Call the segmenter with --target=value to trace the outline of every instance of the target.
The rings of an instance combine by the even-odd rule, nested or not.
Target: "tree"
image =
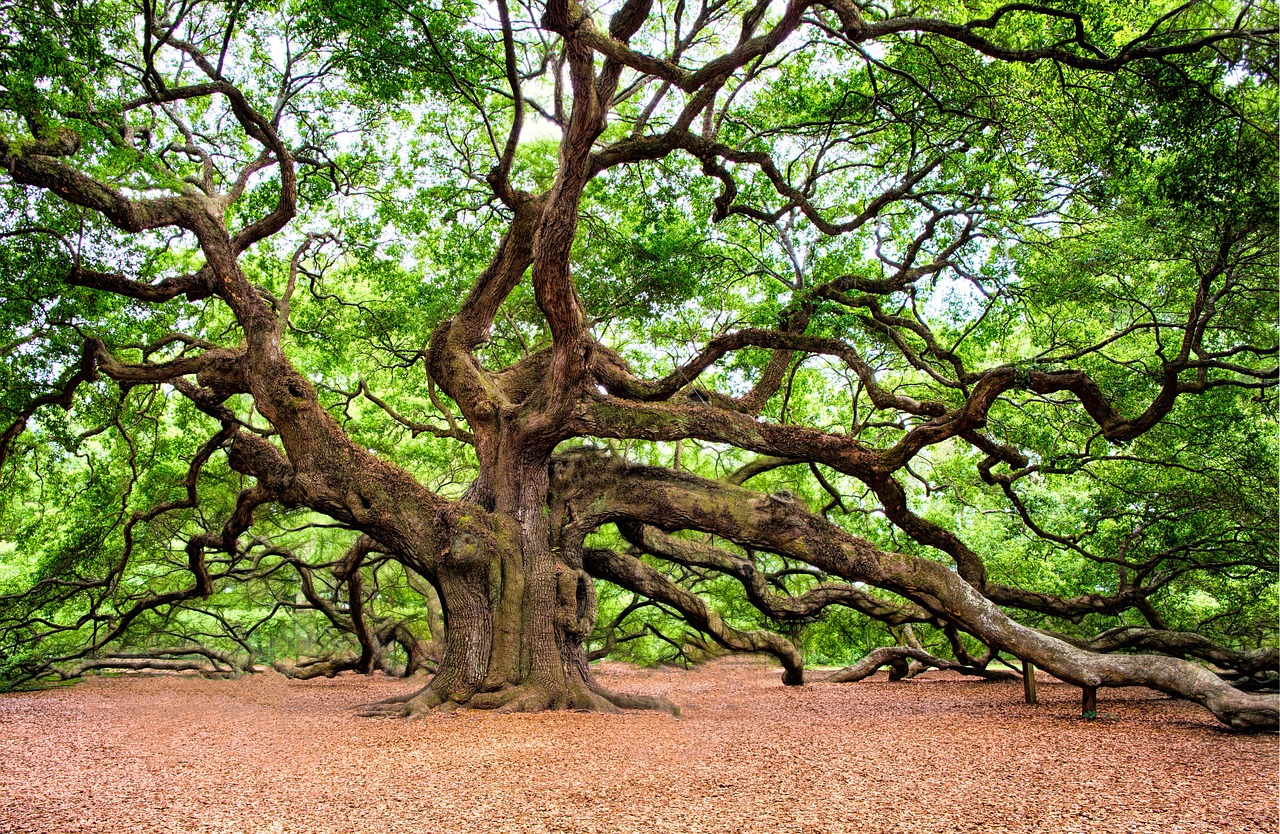
[[[847,2],[707,2],[474,6],[464,2],[66,3],[11,5],[0,56],[4,190],[5,511],[17,533],[0,649],[11,680],[34,680],[78,664],[154,666],[188,647],[110,652],[140,630],[170,634],[194,610],[241,643],[282,606],[315,609],[362,647],[321,667],[370,669],[398,641],[412,666],[439,660],[429,684],[397,707],[410,714],[435,708],[670,708],[666,701],[605,691],[592,677],[584,644],[595,629],[600,579],[656,606],[729,649],[775,654],[790,685],[803,682],[803,654],[784,631],[838,605],[898,629],[905,657],[932,659],[911,627],[944,638],[956,665],[982,674],[1003,652],[1083,687],[1143,685],[1197,701],[1234,728],[1275,729],[1278,698],[1244,691],[1275,668],[1275,8],[1271,3],[936,3],[917,8]],[[436,591],[445,623],[430,646],[392,607]],[[270,613],[247,627],[218,603],[225,594]],[[294,545],[345,537],[341,555]],[[297,598],[265,593],[294,570]],[[203,648],[225,670],[249,662]],[[210,635],[185,625],[184,647]]]

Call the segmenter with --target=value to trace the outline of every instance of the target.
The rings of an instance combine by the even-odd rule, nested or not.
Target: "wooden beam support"
[[[1082,717],[1087,720],[1092,720],[1097,718],[1097,687],[1082,687]]]

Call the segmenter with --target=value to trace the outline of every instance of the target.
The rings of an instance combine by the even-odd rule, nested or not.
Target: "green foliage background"
[[[826,207],[865,205],[900,160],[923,147],[955,146],[927,181],[931,202],[901,203],[866,230],[826,239],[794,212],[787,240],[743,216],[712,222],[718,184],[684,156],[608,171],[589,184],[574,250],[575,278],[598,335],[643,374],[661,375],[716,333],[743,326],[772,326],[816,286],[848,272],[883,280],[935,208],[952,209],[936,245],[963,237],[965,217],[980,219],[983,235],[960,253],[966,275],[933,276],[890,298],[897,311],[921,309],[968,366],[1053,367],[1054,358],[1123,333],[1113,344],[1075,359],[1125,413],[1141,412],[1160,386],[1154,360],[1177,338],[1148,323],[1173,322],[1196,296],[1196,272],[1227,228],[1253,229],[1257,239],[1246,279],[1218,310],[1209,346],[1274,343],[1276,172],[1274,57],[1225,48],[1101,77],[1054,65],[991,62],[955,43],[903,35],[859,64],[819,43],[765,74],[725,112],[723,143],[772,153],[797,169],[813,163],[812,136],[834,130],[849,135],[848,166],[822,179]],[[282,130],[306,153],[299,220],[244,258],[254,281],[277,298],[286,291],[291,254],[311,235],[285,347],[353,439],[447,495],[460,496],[476,470],[470,448],[421,428],[448,429],[416,358],[490,258],[506,219],[482,186],[511,104],[485,87],[501,84],[500,39],[475,21],[476,5],[449,3],[261,2],[200,6],[192,28],[207,35],[239,15],[230,70],[252,100],[267,104],[282,81],[281,42],[323,77],[298,94]],[[1161,426],[1122,448],[1106,444],[1082,415],[1033,398],[998,403],[988,428],[1042,467],[1012,491],[1048,537],[1031,532],[999,485],[983,482],[978,451],[948,442],[922,454],[906,487],[916,512],[958,533],[985,560],[994,581],[1053,595],[1115,592],[1118,567],[1086,552],[1153,559],[1168,578],[1150,603],[1167,625],[1241,648],[1276,644],[1277,448],[1275,389],[1218,388],[1180,400]],[[41,408],[0,468],[0,681],[26,682],[23,673],[86,642],[139,596],[182,588],[185,539],[225,518],[243,481],[215,456],[199,479],[199,507],[132,524],[132,515],[183,496],[188,464],[217,427],[173,392],[94,381],[66,408]],[[100,338],[122,359],[175,357],[185,349],[168,334],[234,345],[240,335],[225,308],[204,301],[143,305],[62,283],[72,261],[150,281],[185,272],[198,262],[189,236],[125,236],[93,216],[26,188],[0,191],[0,425],[8,426],[35,397],[58,392],[76,370],[85,338]],[[0,128],[7,134],[64,127],[79,135],[87,172],[124,189],[179,190],[198,163],[160,159],[175,127],[122,103],[137,92],[131,68],[116,57],[139,46],[134,7],[115,1],[7,6],[0,60]],[[253,528],[262,545],[225,565],[210,599],[145,611],[128,630],[124,648],[199,643],[268,663],[354,645],[313,610],[299,609],[299,575],[275,550],[287,550],[324,572],[354,535],[306,511],[274,509]],[[800,642],[812,664],[844,664],[902,636],[842,608],[803,623],[770,622],[724,575],[693,576],[655,561],[708,598],[733,626],[776,629]],[[852,433],[879,447],[897,442],[903,427],[871,417],[846,368],[812,356],[796,366],[763,419]],[[894,529],[861,484],[826,470],[837,503],[806,467],[784,467],[749,482],[763,493],[782,489],[881,547],[943,558]],[[856,342],[886,386],[923,393],[931,385],[861,312],[819,301],[808,332]],[[706,654],[674,613],[649,605],[622,621],[616,657],[647,663]],[[481,355],[496,369],[549,342],[530,288],[511,294]],[[615,452],[643,461],[722,478],[749,460],[742,451],[689,440],[680,444],[612,443]],[[1096,42],[1111,50],[1142,30],[1167,4],[1071,2]],[[183,114],[229,161],[254,154],[216,99]],[[384,565],[376,576],[378,613],[408,617],[424,629],[427,612],[398,566]],[[557,140],[534,136],[520,143],[512,178],[521,187],[547,188],[555,175]],[[701,384],[740,394],[769,359],[766,351],[743,351],[714,366]],[[1132,611],[1066,621],[1013,612],[1027,622],[1079,637],[1144,619]],[[991,36],[1011,47],[1054,40],[1062,21],[1021,14]],[[274,199],[273,179],[259,178],[227,213],[233,228],[260,216]],[[920,10],[958,21],[989,15],[996,3],[955,2]],[[777,204],[762,173],[740,169],[741,200]],[[107,127],[123,125],[155,136],[142,153],[112,145]],[[600,583],[601,628],[631,604],[631,595]],[[639,107],[626,101],[612,130],[622,135]],[[1206,3],[1190,14],[1216,21],[1227,4]],[[782,588],[800,594],[817,579],[793,574]],[[403,420],[359,396],[363,384]],[[946,640],[925,629],[921,639],[943,654]],[[1254,15],[1274,23],[1273,4],[1257,4]]]

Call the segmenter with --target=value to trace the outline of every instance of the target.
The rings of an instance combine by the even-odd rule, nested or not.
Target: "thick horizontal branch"
[[[205,212],[202,198],[192,195],[137,199],[127,197],[117,189],[92,178],[60,160],[79,151],[79,136],[65,129],[57,142],[45,142],[16,140],[0,135],[0,166],[6,170],[15,182],[45,189],[69,202],[98,212],[114,225],[125,231],[136,232],[166,227],[177,227],[195,231],[208,228],[211,220]]]
[[[1076,644],[1093,651],[1106,652],[1127,650],[1152,651],[1173,656],[1199,658],[1225,670],[1233,670],[1245,675],[1277,670],[1280,665],[1280,650],[1275,647],[1264,647],[1248,651],[1237,650],[1217,644],[1200,634],[1132,626],[1122,626],[1104,632],[1088,640],[1073,640]]]
[[[118,273],[110,273],[75,267],[67,276],[65,280],[68,284],[100,290],[150,303],[162,303],[182,295],[192,302],[209,297],[213,292],[211,272],[207,268],[191,274],[166,279],[150,284],[130,279]]]
[[[992,647],[1033,663],[1061,679],[1082,687],[1143,685],[1201,703],[1231,727],[1273,731],[1280,716],[1280,698],[1243,694],[1197,663],[1155,655],[1108,655],[1087,651],[1013,621],[981,593],[945,565],[920,557],[884,551],[870,542],[851,535],[794,502],[780,502],[745,489],[669,470],[636,466],[602,456],[592,465],[582,464],[574,476],[554,484],[573,512],[574,524],[586,527],[629,521],[649,524],[669,532],[683,529],[705,531],[742,546],[756,548],[807,563],[849,581],[859,581],[902,595]]]

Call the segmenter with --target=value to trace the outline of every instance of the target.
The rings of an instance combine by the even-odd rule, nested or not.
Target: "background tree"
[[[1080,687],[1146,685],[1200,702],[1232,727],[1275,729],[1278,698],[1243,691],[1275,683],[1275,9],[1273,4],[945,3],[913,8],[837,1],[511,5],[454,3],[15,4],[3,24],[0,163],[6,171],[3,268],[5,559],[0,662],[15,683],[107,666],[248,670],[290,621],[325,651],[281,666],[295,674],[430,667],[432,680],[395,710],[672,707],[662,700],[605,691],[591,676],[585,641],[602,652],[646,629],[688,651],[668,626],[677,620],[721,647],[776,655],[788,684],[801,684],[806,634],[833,605],[885,626],[901,645],[871,658],[909,673],[908,659],[993,676],[993,663],[1021,657]]]

